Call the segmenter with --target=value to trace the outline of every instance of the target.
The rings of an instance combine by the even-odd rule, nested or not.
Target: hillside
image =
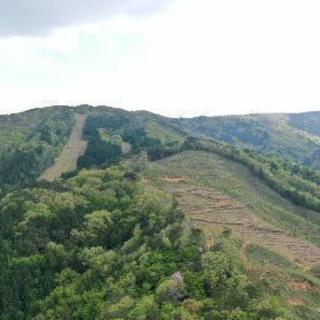
[[[320,144],[319,134],[320,116],[319,111],[299,114],[255,114],[240,116],[208,117],[199,117],[188,119],[171,120],[175,127],[183,130],[190,135],[214,138],[235,145],[256,150],[264,153],[277,154],[286,158],[311,166],[315,168],[319,168],[319,156],[318,152]]]
[[[17,114],[0,116],[0,184],[6,184],[10,185],[19,184],[23,185],[35,180],[43,170],[53,163],[55,157],[59,155],[69,136],[74,123],[74,115],[70,108],[66,107],[52,107],[43,109],[36,109]]]
[[[305,307],[315,314],[320,301],[319,284],[314,272],[320,264],[320,250],[319,245],[320,217],[318,213],[309,211],[291,204],[265,185],[257,178],[253,177],[248,169],[241,165],[215,154],[200,152],[185,152],[151,164],[145,171],[146,177],[160,188],[174,195],[182,209],[195,225],[202,226],[214,235],[229,230],[235,235],[242,240],[241,258],[245,263],[253,279],[264,279],[268,284],[268,289],[273,295],[277,290],[281,290],[282,294],[290,304],[295,301],[294,305],[295,311],[299,314]],[[299,286],[309,288],[300,290]],[[278,282],[276,289],[274,281]]]
[[[0,212],[0,244],[1,252],[0,303],[1,319],[200,319],[210,320],[319,319],[320,300],[320,172],[316,170],[318,163],[320,113],[254,115],[179,119],[169,118],[143,111],[132,112],[103,106],[94,108],[85,105],[74,108],[53,107],[0,117],[0,130],[3,134],[0,147],[0,182],[1,189]]]
[[[82,135],[84,124],[85,124],[86,116],[82,114],[75,114],[75,123],[69,137],[67,142],[64,147],[61,153],[52,166],[48,168],[41,174],[40,179],[41,180],[53,181],[54,179],[58,178],[64,173],[71,171],[76,170],[77,166],[77,161],[79,157],[83,155],[86,149],[86,141],[84,141]]]
[[[283,157],[316,168],[320,168],[318,151],[320,146],[320,133],[318,128],[320,127],[320,112],[311,112],[296,114],[255,114],[234,116],[206,117],[204,116],[192,118],[169,118],[144,111],[131,112],[127,112],[123,110],[104,107],[99,107],[93,112],[92,117],[103,117],[108,113],[119,119],[124,119],[125,123],[129,123],[133,127],[143,126],[151,136],[167,142],[181,142],[186,135],[208,138],[212,138],[241,147],[246,148],[253,149],[266,154],[276,154]]]
[[[146,173],[155,183],[171,193],[176,194],[178,200],[193,220],[198,221],[219,229],[230,228],[239,236],[246,238],[253,238],[255,242],[265,241],[275,249],[277,245],[279,250],[289,255],[292,249],[293,259],[309,267],[316,264],[320,264],[320,249],[310,243],[302,241],[297,241],[297,250],[293,247],[285,246],[294,242],[296,236],[308,240],[316,245],[320,245],[320,215],[316,212],[296,206],[280,196],[266,185],[258,178],[254,177],[247,168],[242,165],[215,154],[191,151],[182,153],[151,164]],[[267,238],[274,238],[274,242]],[[308,247],[311,251],[308,256]]]

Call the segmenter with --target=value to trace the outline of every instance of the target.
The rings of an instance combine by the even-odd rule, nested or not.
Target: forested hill
[[[74,124],[74,114],[69,107],[49,107],[51,108],[36,109],[16,114],[0,116],[0,184],[18,185],[23,185],[35,180],[43,170],[54,162],[54,158],[60,153],[63,147],[66,142]]]
[[[175,128],[179,132],[192,136],[212,138],[241,147],[252,149],[269,154],[276,154],[281,156],[316,168],[320,167],[319,147],[320,145],[320,112],[312,112],[292,114],[256,114],[232,116],[206,117],[204,116],[192,118],[188,118],[170,119],[158,116],[150,113],[138,112],[139,115],[144,117],[151,122],[155,122]]]
[[[144,111],[128,112],[118,109],[110,109],[104,107],[100,107],[93,110],[92,117],[103,117],[108,113],[112,113],[114,118],[122,119],[132,127],[142,127],[153,137],[169,141],[180,141],[185,135],[209,138],[213,138],[240,147],[252,149],[268,154],[275,154],[283,157],[317,169],[320,168],[320,157],[319,153],[320,141],[320,112],[312,112],[292,114],[256,114],[233,116],[205,117],[205,116],[190,118],[169,118]]]
[[[316,169],[320,167],[319,161],[320,157],[320,112],[312,112],[297,114],[256,114],[239,116],[180,118],[169,118],[143,111],[131,112],[109,107],[100,107],[80,106],[76,108],[72,108],[65,106],[60,106],[32,110],[16,114],[0,116],[0,184],[24,184],[35,180],[43,170],[53,164],[54,160],[61,152],[68,139],[75,122],[74,114],[85,112],[88,116],[88,122],[85,131],[85,135],[97,129],[107,129],[120,134],[129,139],[132,132],[140,134],[141,138],[145,134],[152,139],[158,139],[162,144],[171,145],[181,142],[188,136],[211,138],[243,148],[247,148],[268,154],[278,155],[284,158]]]
[[[84,105],[76,107],[60,106],[32,110],[0,118],[0,320],[52,319],[206,320],[318,320],[320,313],[320,178],[319,164],[320,130],[320,113],[251,115],[218,117],[170,118],[143,111],[132,112],[104,106],[96,107]]]
[[[320,164],[319,149],[320,142],[319,138],[320,132],[320,112],[307,112],[309,113],[291,114],[256,114],[241,116],[209,117],[200,117],[189,119],[184,119],[178,122],[180,126],[188,128],[190,133],[201,136],[212,137],[235,145],[254,149],[266,153],[277,154],[289,159],[294,160],[306,165],[309,165],[315,168],[319,168]]]

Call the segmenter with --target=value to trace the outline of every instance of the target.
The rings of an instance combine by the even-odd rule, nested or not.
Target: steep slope
[[[86,114],[75,114],[75,123],[67,142],[64,147],[61,153],[52,166],[46,169],[41,175],[39,179],[42,180],[52,181],[56,178],[60,177],[63,173],[77,169],[77,161],[80,156],[84,154],[86,147],[87,143],[82,137],[83,133],[83,129],[86,119]]]
[[[296,206],[281,197],[264,184],[260,179],[253,177],[249,170],[243,166],[231,160],[226,159],[219,155],[200,152],[185,152],[163,160],[150,164],[146,174],[151,179],[158,185],[177,196],[177,200],[191,219],[219,230],[229,227],[238,236],[260,243],[291,257],[296,262],[311,267],[320,263],[320,241],[319,237],[320,231],[320,215],[315,212]]]
[[[267,154],[274,154],[316,168],[320,168],[319,156],[320,142],[319,130],[320,120],[320,112],[315,112],[296,114],[255,114],[234,116],[182,118],[170,118],[145,111],[130,112],[125,110],[103,106],[95,107],[83,106],[79,107],[88,113],[89,128],[105,128],[114,134],[127,135],[133,134],[137,130],[143,128],[148,136],[159,140],[165,145],[181,143],[187,135],[208,138],[212,138],[244,148],[248,148]]]
[[[292,204],[267,186],[261,179],[254,177],[249,169],[238,163],[217,154],[198,151],[187,151],[149,164],[144,171],[146,179],[151,181],[158,187],[174,195],[179,205],[195,226],[202,226],[212,234],[212,240],[214,244],[216,235],[222,233],[231,233],[242,241],[240,256],[247,270],[249,278],[255,281],[262,281],[267,285],[267,289],[270,294],[280,294],[293,309],[297,319],[319,319],[320,296],[318,272],[320,264],[320,214]]]
[[[35,180],[41,172],[53,162],[55,157],[60,153],[71,131],[74,121],[73,111],[68,107],[49,107],[51,108],[36,109],[12,115],[0,116],[0,185],[6,184],[11,185],[30,183]]]

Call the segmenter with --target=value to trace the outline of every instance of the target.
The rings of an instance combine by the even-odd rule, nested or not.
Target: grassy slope
[[[243,166],[231,160],[227,160],[220,156],[203,152],[186,152],[151,164],[145,173],[147,177],[153,180],[156,185],[164,185],[163,181],[157,178],[161,176],[185,176],[189,178],[190,184],[217,190],[232,197],[253,211],[257,216],[290,233],[307,239],[320,246],[320,215],[315,212],[298,207],[280,196],[255,177]],[[288,116],[281,115],[208,118],[204,121],[199,119],[187,120],[170,119],[144,112],[131,113],[120,110],[103,108],[88,112],[106,116],[119,113],[127,115],[131,120],[130,125],[134,127],[142,125],[150,135],[163,141],[173,141],[182,142],[183,131],[196,135],[200,134],[212,136],[236,144],[270,152],[276,152],[289,155],[293,158],[302,161],[305,154],[309,156],[319,148],[318,138],[311,134],[319,134],[316,130],[317,123],[313,123],[313,130],[309,129],[310,118],[306,117],[303,127],[299,126],[299,116],[294,117],[294,121]],[[243,253],[247,260],[248,269],[253,277],[263,277],[274,292],[283,291],[297,309],[302,319],[317,319],[318,314],[315,308],[320,306],[320,295],[319,291],[296,288],[296,284],[301,287],[310,286],[316,288],[318,280],[298,270],[294,264],[254,244],[250,244]],[[0,119],[0,130],[1,134],[0,151],[9,141],[12,146],[23,142],[28,133],[33,132],[45,117],[50,117],[50,109],[43,109],[43,115],[37,111],[18,115],[12,121],[10,116]],[[261,134],[261,141],[250,141],[257,133]],[[9,130],[13,126],[17,127],[16,131]],[[239,137],[248,140],[239,142]],[[303,311],[302,304],[306,305]]]
[[[68,140],[59,156],[55,161],[53,165],[45,170],[40,177],[40,178],[48,181],[52,181],[56,178],[60,177],[62,173],[63,173],[77,169],[77,161],[78,157],[84,153],[87,143],[87,142],[82,139],[82,132],[86,117],[85,115],[75,114],[76,122]]]
[[[318,151],[320,146],[320,112],[312,112],[297,114],[257,114],[211,117],[207,117],[203,116],[191,118],[170,118],[144,111],[128,112],[127,115],[145,127],[153,136],[169,141],[180,141],[182,137],[188,135],[192,136],[209,137],[239,146],[254,149],[261,152],[273,154],[277,154],[281,156],[316,168],[320,168],[320,156]]]
[[[257,178],[252,176],[248,169],[241,165],[233,161],[225,159],[219,155],[202,152],[185,152],[152,164],[147,174],[152,178],[169,175],[173,176],[178,175],[191,177],[193,183],[201,186],[212,187],[237,199],[249,208],[253,210],[256,215],[273,224],[293,234],[300,235],[313,242],[320,245],[319,233],[320,231],[320,214],[294,205],[290,202],[286,200],[273,191]]]
[[[318,152],[320,145],[320,112],[293,114],[255,114],[240,116],[208,117],[182,118],[178,119],[170,118],[144,111],[130,112],[120,109],[102,106],[95,108],[88,106],[82,106],[77,109],[99,117],[109,117],[113,115],[118,115],[129,120],[122,125],[126,127],[144,127],[150,136],[157,138],[164,142],[181,142],[186,135],[210,137],[240,146],[251,148],[268,153],[275,153],[299,162],[319,168],[320,164],[320,159]],[[6,145],[20,145],[39,125],[52,116],[54,108],[43,108],[40,113],[38,109],[13,115],[0,117],[0,153]]]
[[[250,243],[245,247],[245,251],[242,253],[243,261],[249,276],[253,281],[262,281],[270,293],[280,294],[285,300],[286,304],[290,306],[293,312],[298,319],[302,319],[315,320],[319,319],[320,293],[320,283],[319,279],[301,270],[290,261],[281,256],[276,253],[258,245]]]
[[[246,168],[230,160],[225,159],[218,155],[195,151],[181,153],[166,159],[150,164],[145,173],[146,177],[162,188],[168,188],[169,177],[174,177],[171,183],[185,183],[186,187],[197,186],[207,188],[212,188],[235,199],[246,206],[259,217],[293,234],[306,238],[319,246],[320,217],[317,213],[296,206],[278,195],[257,178],[253,177]],[[293,262],[284,257],[253,242],[243,243],[243,248],[241,254],[248,276],[254,280],[263,281],[270,292],[274,294],[280,294],[286,299],[298,319],[318,319],[320,303],[320,280],[311,273],[302,270]],[[160,177],[166,177],[163,181]]]

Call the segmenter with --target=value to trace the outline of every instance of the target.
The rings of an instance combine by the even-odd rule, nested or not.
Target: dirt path
[[[43,180],[52,181],[57,178],[61,176],[62,173],[74,170],[77,164],[77,160],[80,155],[83,155],[86,149],[87,143],[86,141],[82,139],[82,133],[86,118],[87,115],[75,114],[76,121],[69,138],[63,150],[60,155],[55,161],[54,165],[45,170],[40,177],[39,180]]]
[[[290,235],[286,232],[259,218],[246,207],[229,196],[223,194],[212,189],[174,183],[167,183],[165,189],[175,195],[180,206],[184,211],[195,223],[203,225],[212,229],[221,230],[228,228],[237,236],[241,238],[247,243],[253,242],[264,246],[279,253],[300,265],[309,268],[320,263],[320,248],[307,241],[297,237]],[[165,181],[168,181],[168,177],[165,177]]]

